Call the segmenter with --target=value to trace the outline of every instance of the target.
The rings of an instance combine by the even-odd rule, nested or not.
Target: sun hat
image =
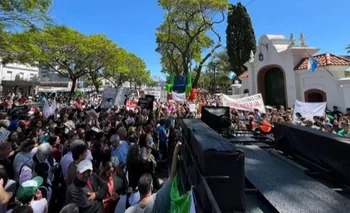
[[[93,170],[93,166],[91,161],[87,159],[86,159],[82,161],[77,165],[77,172],[82,173],[83,173],[88,170],[92,170],[91,171]]]
[[[38,189],[43,183],[43,178],[39,176],[37,176],[29,180],[28,180],[22,183],[18,189],[16,195],[17,199],[20,201],[25,201],[31,199],[32,197]]]

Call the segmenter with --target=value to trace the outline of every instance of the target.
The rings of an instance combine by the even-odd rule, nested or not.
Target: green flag
[[[187,73],[186,81],[186,85],[191,85],[192,83],[192,75],[190,71]]]
[[[178,187],[178,173],[173,179],[170,193],[171,203],[170,209],[170,213],[190,213],[191,207],[191,193],[190,191],[182,195],[181,196]]]

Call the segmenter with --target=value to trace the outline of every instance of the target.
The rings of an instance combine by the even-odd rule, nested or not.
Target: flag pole
[[[322,67],[332,76],[334,76],[325,66],[319,66]],[[306,50],[305,49],[306,54],[307,52],[309,56],[313,58],[315,58]],[[318,63],[320,65],[320,63],[315,59]]]

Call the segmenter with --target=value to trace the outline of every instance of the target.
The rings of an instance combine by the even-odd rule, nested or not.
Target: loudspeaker
[[[228,128],[231,124],[230,119],[230,108],[228,107],[220,107],[208,106],[204,106],[202,107],[201,116],[201,120],[208,125],[208,126],[217,131],[224,128]]]
[[[245,210],[245,184],[244,161],[244,153],[239,150],[202,121],[197,119],[184,119],[183,121],[184,129],[188,129],[184,132],[189,147],[194,155],[195,163],[198,167],[201,173],[206,179],[209,186],[219,207],[222,212],[243,211]],[[207,197],[204,196],[199,198],[206,209],[209,209],[209,202]],[[201,186],[198,190],[203,190],[204,190]],[[225,109],[218,109],[220,110],[225,111]],[[199,194],[205,193],[202,191]],[[192,179],[199,179],[195,177]]]
[[[322,131],[306,127],[282,123],[277,123],[273,130],[276,146],[275,148],[282,151],[286,154],[292,156],[300,156],[307,160],[312,162],[330,171],[335,180],[343,183],[350,184],[350,139],[335,134],[323,132]]]

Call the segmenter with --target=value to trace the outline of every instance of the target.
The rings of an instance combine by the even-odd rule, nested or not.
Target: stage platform
[[[304,170],[290,162],[279,157],[265,149],[262,149],[255,145],[243,145],[236,147],[245,152],[245,173],[246,177],[277,211],[282,213],[296,212],[300,213],[304,212],[311,213],[345,213],[349,212],[350,206],[350,200],[341,195],[325,185],[307,175]]]

